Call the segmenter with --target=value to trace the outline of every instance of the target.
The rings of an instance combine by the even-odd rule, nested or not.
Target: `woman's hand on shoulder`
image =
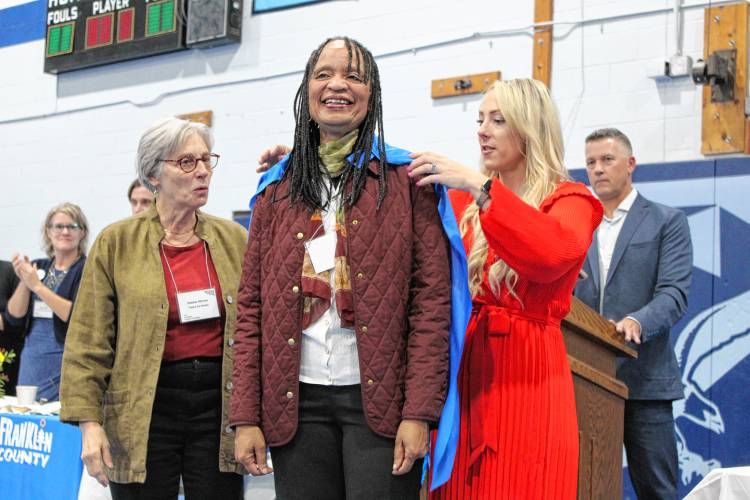
[[[416,183],[420,186],[439,183],[451,188],[473,193],[480,190],[487,177],[477,170],[469,168],[446,157],[430,152],[414,152],[409,155],[414,159],[408,167],[410,177],[418,179]]]
[[[263,151],[258,159],[258,166],[256,170],[257,173],[262,173],[268,170],[285,156],[291,152],[292,148],[282,144],[278,144],[269,148],[268,148]]]

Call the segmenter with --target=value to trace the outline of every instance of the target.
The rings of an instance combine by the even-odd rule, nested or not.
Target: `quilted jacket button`
[[[292,391],[288,391],[286,394],[286,396],[288,399],[292,399],[294,397],[294,393]]]
[[[358,219],[353,219],[351,223],[351,224],[355,226],[358,225],[359,222]]]
[[[227,303],[232,304],[233,302],[233,297],[231,295],[227,295],[227,298],[226,296]]]
[[[300,240],[303,239],[304,235],[302,232],[298,232],[296,235],[296,239]]]
[[[233,387],[233,384],[230,380],[228,383],[227,381],[226,388],[227,390],[231,391]]]
[[[359,271],[356,275],[357,278],[359,279],[363,279],[364,277],[364,273],[360,272]]]
[[[294,346],[295,344],[296,343],[294,338],[289,338],[288,341],[288,345],[290,346]]]
[[[371,386],[372,384],[373,386],[374,382],[372,379],[368,379],[367,384]]]
[[[232,347],[234,344],[234,339],[228,339],[227,343],[229,347]]]
[[[233,432],[233,428],[231,426],[227,426],[226,428],[225,426],[224,432],[227,434],[232,434]]]
[[[292,291],[295,293],[299,293],[299,286],[295,285],[292,287]]]
[[[363,332],[367,332],[368,330],[368,329],[366,325],[362,325],[361,327],[361,331]]]

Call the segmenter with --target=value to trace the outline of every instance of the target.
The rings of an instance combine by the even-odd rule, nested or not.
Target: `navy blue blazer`
[[[624,221],[616,243],[604,290],[602,314],[605,318],[617,321],[630,315],[641,323],[641,345],[631,344],[638,352],[638,359],[618,359],[617,376],[629,387],[629,399],[654,400],[668,400],[681,399],[683,395],[679,366],[670,340],[670,329],[683,315],[687,307],[688,293],[692,275],[692,245],[686,215],[680,210],[653,202],[638,194]],[[574,294],[593,309],[598,310],[601,287],[597,238],[596,233],[583,267],[587,277],[578,281]]]
[[[85,256],[81,256],[70,268],[64,279],[60,284],[57,294],[64,299],[69,300],[74,304],[77,294],[86,258]],[[30,299],[28,309],[26,315],[22,318],[16,318],[8,314],[7,318],[12,325],[23,327],[24,334],[28,334],[30,328],[33,315],[33,299]],[[59,343],[64,343],[68,327],[68,322],[65,322],[55,314],[53,317],[53,324],[55,336]],[[32,262],[37,265],[37,269],[43,269],[48,273],[53,263],[52,259],[37,259]]]

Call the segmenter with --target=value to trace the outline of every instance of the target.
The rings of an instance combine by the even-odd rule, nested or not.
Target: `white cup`
[[[24,406],[28,406],[34,404],[36,401],[37,389],[39,388],[36,386],[17,385],[16,388],[17,401],[19,405]]]

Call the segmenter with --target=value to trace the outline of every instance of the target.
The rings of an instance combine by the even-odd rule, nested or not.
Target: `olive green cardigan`
[[[107,470],[109,479],[118,483],[145,482],[147,445],[155,391],[164,349],[169,309],[164,276],[158,245],[164,236],[155,207],[147,211],[108,226],[97,237],[85,266],[64,349],[61,386],[61,420],[66,422],[97,421],[103,425],[109,440],[114,467]],[[219,464],[221,471],[243,471],[234,459],[232,429],[228,427],[228,403],[232,387],[231,379],[234,353],[232,348],[236,317],[236,295],[247,237],[245,230],[237,223],[198,212],[197,235],[207,243],[221,286],[226,313],[222,370],[222,425]]]

